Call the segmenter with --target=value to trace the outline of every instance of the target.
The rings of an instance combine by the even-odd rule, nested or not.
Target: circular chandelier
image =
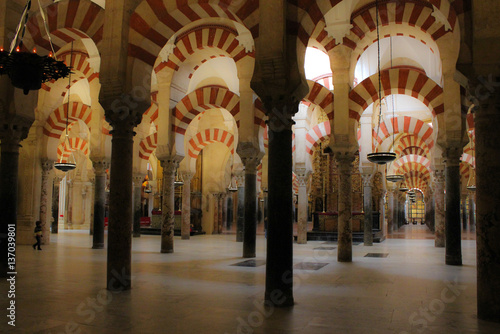
[[[41,56],[36,53],[36,48],[31,52],[21,51],[24,36],[31,6],[31,0],[28,0],[24,9],[13,40],[11,44],[8,52],[0,48],[0,75],[8,75],[13,86],[22,90],[26,96],[30,90],[39,90],[44,82],[67,77],[72,69],[62,61],[58,61],[51,55],[55,55],[44,12],[39,1],[40,11],[53,53],[48,56]]]
[[[386,180],[392,182],[399,182],[404,180],[404,176],[399,174],[394,174],[392,175],[388,175],[386,176]]]
[[[402,187],[398,189],[400,190],[398,191],[405,192],[409,190],[410,189],[406,187]]]

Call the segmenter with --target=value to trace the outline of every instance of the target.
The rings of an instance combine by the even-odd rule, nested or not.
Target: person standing
[[[37,241],[33,246],[33,249],[43,250],[40,248],[41,244],[42,232],[41,221],[37,221],[36,224],[36,226],[34,230],[34,235]]]

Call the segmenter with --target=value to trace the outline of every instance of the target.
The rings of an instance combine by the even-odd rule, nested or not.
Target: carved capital
[[[189,171],[181,171],[180,174],[184,182],[190,182],[194,175],[194,173]]]
[[[434,180],[436,184],[436,186],[442,185],[445,181],[445,174],[444,170],[438,169],[436,171],[435,169],[433,174],[434,176]]]
[[[105,174],[107,169],[109,168],[109,163],[107,160],[103,159],[92,159],[93,166],[95,175],[97,176],[101,176]]]
[[[46,159],[44,159],[41,161],[41,165],[43,174],[48,175],[52,169],[54,164],[54,161]]]
[[[134,173],[133,176],[133,181],[134,185],[142,185],[143,179],[144,181],[144,174],[140,173]]]
[[[292,118],[298,111],[299,103],[292,100],[287,101],[283,101],[278,98],[270,98],[264,102],[268,117],[267,123],[271,132],[281,132],[286,130],[290,130],[295,123]]]
[[[15,145],[19,146],[19,143],[23,140],[27,138],[30,128],[34,120],[18,115],[12,114],[8,114],[1,118],[0,119],[0,140],[2,143],[2,150],[4,150],[6,146],[5,144],[10,145]]]
[[[344,174],[347,173],[351,174],[352,164],[355,159],[355,154],[353,153],[336,151],[338,152],[334,152],[334,155],[339,167],[339,171]]]
[[[122,95],[113,100],[110,104],[109,109],[105,109],[105,120],[111,125],[113,129],[110,133],[114,136],[116,135],[127,136],[134,136],[135,134],[133,130],[142,120],[142,116],[146,109],[141,107],[127,95]]]
[[[166,158],[165,156],[160,162],[161,166],[163,169],[164,175],[165,173],[170,174],[174,174],[179,165],[179,161],[174,157]]]
[[[462,155],[463,151],[463,149],[462,145],[456,144],[451,144],[446,147],[443,153],[443,157],[446,164],[446,166],[458,166],[460,163],[460,159]]]
[[[361,174],[362,179],[364,188],[365,187],[371,187],[373,186],[373,182],[374,174]]]

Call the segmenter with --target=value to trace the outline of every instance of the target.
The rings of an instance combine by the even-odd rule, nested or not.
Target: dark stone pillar
[[[265,300],[277,306],[290,306],[294,304],[293,291],[293,235],[292,212],[293,207],[292,194],[292,122],[291,117],[298,111],[298,103],[287,106],[281,106],[282,110],[266,108],[273,111],[269,113],[269,145],[268,176],[268,219],[267,242],[266,283]]]
[[[260,162],[260,157],[251,155],[245,155],[242,151],[240,156],[245,167],[245,187],[244,210],[244,226],[243,249],[243,258],[252,258],[256,256],[256,239],[257,217],[257,204],[256,181],[257,167]],[[241,145],[245,143],[240,143]]]
[[[139,173],[134,175],[133,180],[133,205],[134,203],[133,212],[133,237],[136,238],[141,236],[141,231],[140,220],[142,216],[141,196],[142,190],[142,183],[145,177]]]
[[[236,238],[236,242],[243,242],[244,226],[245,196],[244,175],[237,175],[237,215]]]
[[[352,262],[352,181],[351,183],[352,175],[352,163],[356,157],[351,153],[339,153],[335,153],[335,159],[338,161],[339,177],[338,220],[338,262]]]
[[[142,113],[120,109],[106,111],[106,119],[113,128],[112,133],[112,151],[110,169],[109,217],[108,224],[108,245],[107,268],[107,289],[113,291],[127,290],[131,288],[131,235],[133,215],[132,211],[133,205],[132,189],[133,145],[134,127],[141,122]]]
[[[93,237],[93,249],[100,249],[104,248],[105,215],[106,187],[107,175],[106,171],[109,167],[109,163],[103,159],[94,159],[93,162],[95,177],[94,206]]]
[[[475,193],[474,191],[470,191],[469,194],[469,204],[468,211],[469,227],[471,231],[474,231],[476,222],[475,221]]]
[[[15,237],[17,229],[18,170],[20,142],[27,137],[32,121],[22,117],[10,114],[0,120],[0,146],[1,150],[0,167],[0,266],[0,277],[7,277],[7,273],[16,271],[15,266],[9,264],[9,242],[15,244]],[[15,245],[10,253],[12,255],[11,259],[15,258]],[[9,232],[14,235],[14,239],[9,241],[8,236]]]
[[[182,172],[182,178],[184,182],[182,190],[182,214],[181,237],[182,240],[190,240],[190,232],[191,200],[191,180],[194,174],[189,172]]]
[[[56,234],[58,233],[59,208],[59,200],[60,178],[56,176],[53,180],[53,190],[52,211],[52,222],[51,233]]]
[[[461,216],[462,228],[463,230],[467,230],[467,195],[465,194],[463,194],[461,200]]]
[[[41,183],[40,210],[40,219],[42,230],[42,235],[44,236],[42,239],[42,244],[50,244],[50,224],[48,224],[47,219],[48,218],[47,211],[49,206],[51,207],[52,196],[51,191],[52,190],[49,186],[53,167],[53,161],[47,160],[42,160],[41,164],[42,168]]]
[[[174,236],[175,214],[175,172],[179,164],[179,160],[174,157],[165,157],[160,159],[163,170],[163,200],[162,215],[161,238],[161,253],[174,253]]]
[[[434,203],[435,210],[434,214],[435,230],[435,247],[441,248],[445,246],[446,241],[445,236],[445,223],[444,200],[444,172],[441,170],[435,170],[434,173],[435,186]]]
[[[460,148],[456,146],[451,146],[446,149],[446,156],[445,160],[446,164],[445,174],[446,184],[446,207],[445,216],[446,256],[446,264],[451,265],[462,265],[461,244],[460,211],[460,157],[462,152]]]
[[[500,318],[500,198],[500,136],[496,135],[500,126],[500,92],[497,91],[495,95],[481,104],[475,115],[476,139],[476,221],[477,247],[477,301],[478,315],[480,319],[499,322]]]
[[[363,199],[364,221],[364,246],[373,246],[373,224],[372,201],[372,188],[373,174],[362,174],[363,184]]]

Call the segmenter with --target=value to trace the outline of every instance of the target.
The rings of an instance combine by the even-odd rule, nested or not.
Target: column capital
[[[433,172],[434,180],[436,183],[436,184],[440,183],[440,184],[444,183],[445,179],[445,171],[440,169],[435,169]]]
[[[236,171],[234,174],[234,175],[236,179],[237,187],[244,187],[245,185],[245,175],[244,171]]]
[[[307,168],[295,168],[295,170],[294,172],[299,182],[299,187],[302,186],[306,186],[310,175],[311,175],[311,171],[306,169]]]
[[[175,171],[179,166],[179,160],[174,156],[171,156],[167,157],[163,157],[160,161],[161,166],[164,170],[164,174],[165,172],[170,173],[174,173]]]
[[[142,116],[146,109],[140,108],[137,107],[133,109],[128,106],[128,104],[123,101],[121,97],[117,97],[111,104],[109,109],[105,109],[105,119],[113,128],[110,132],[113,136],[117,135],[126,136],[134,136],[135,132],[133,130],[142,120]]]
[[[373,173],[369,174],[365,173],[362,173],[361,175],[364,187],[372,187],[373,185],[373,181],[374,175]]]
[[[339,165],[339,171],[343,173],[349,172],[350,173],[351,171],[353,161],[354,163],[355,158],[355,154],[350,152],[340,151],[334,151],[334,156]]]
[[[267,104],[265,100],[264,103],[268,117],[267,123],[270,131],[275,132],[280,132],[291,129],[295,122],[292,118],[298,111],[299,106],[299,102],[293,101],[290,97],[288,101],[283,102],[278,98],[270,98],[267,102]]]
[[[107,169],[109,168],[109,161],[108,161],[103,158],[96,158],[92,159],[93,169],[94,167],[94,173],[99,176],[105,174]]]
[[[30,128],[34,120],[29,118],[14,114],[8,114],[0,118],[0,141],[4,144],[9,144],[18,145],[23,140],[27,138]]]
[[[444,160],[446,164],[446,166],[458,166],[460,163],[460,159],[462,155],[463,151],[463,147],[464,146],[459,143],[451,143],[447,145],[448,146],[444,149],[443,156]]]
[[[43,173],[47,173],[47,174],[52,170],[54,163],[54,161],[47,159],[42,159],[41,161],[41,165]]]
[[[258,165],[259,165],[265,153],[261,151],[259,146],[254,142],[240,142],[237,147],[237,151],[245,168],[245,173],[256,173]]]
[[[144,180],[144,174],[142,173],[134,173],[132,177],[134,184],[138,184],[137,183],[142,185],[142,181]]]
[[[180,174],[184,182],[190,182],[193,177],[195,173],[194,173],[190,171],[180,171]]]

